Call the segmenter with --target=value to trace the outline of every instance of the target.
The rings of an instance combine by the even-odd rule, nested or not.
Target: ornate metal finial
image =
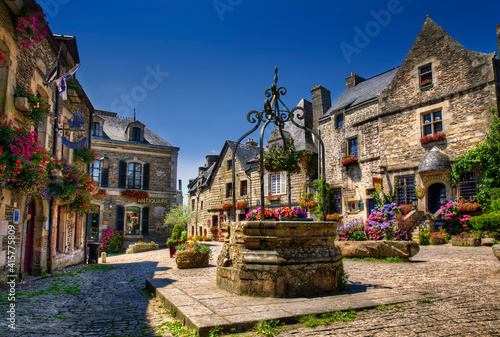
[[[136,119],[136,110],[134,106],[134,115],[133,118],[135,122]]]

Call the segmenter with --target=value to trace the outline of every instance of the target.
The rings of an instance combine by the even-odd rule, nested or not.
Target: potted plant
[[[444,233],[440,232],[432,232],[428,235],[430,235],[429,242],[429,244],[434,245],[440,245],[445,243],[446,238]]]
[[[246,221],[254,221],[261,220],[261,209],[260,206],[257,210],[253,210],[247,213],[246,216]],[[278,211],[276,210],[265,209],[264,212],[264,220],[278,220],[280,215]]]
[[[209,246],[205,244],[201,244],[196,241],[192,241],[187,243],[181,244],[176,247],[175,261],[179,269],[196,268],[200,268],[208,266],[210,254],[211,250]]]
[[[232,203],[228,202],[227,202],[223,204],[221,208],[223,209],[221,210],[228,211],[232,210],[233,206]]]
[[[240,209],[244,209],[248,208],[248,201],[238,201],[236,204],[236,208]]]

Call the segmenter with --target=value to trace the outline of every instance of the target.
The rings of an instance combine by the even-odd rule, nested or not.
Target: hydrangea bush
[[[124,236],[123,231],[118,231],[111,229],[107,229],[103,231],[101,238],[101,250],[108,253],[119,253],[123,247]]]

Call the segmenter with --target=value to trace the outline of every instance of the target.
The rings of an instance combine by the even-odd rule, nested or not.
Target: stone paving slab
[[[418,300],[425,297],[415,291],[411,293],[389,287],[353,285],[349,292],[314,297],[292,298],[264,298],[241,296],[222,290],[216,286],[214,276],[216,266],[211,264],[208,268],[194,269],[188,271],[178,270],[180,281],[171,279],[167,280],[162,278],[160,273],[156,273],[154,278],[146,281],[148,291],[154,294],[168,308],[175,308],[177,317],[185,322],[188,327],[196,329],[202,337],[207,335],[212,328],[219,326],[228,331],[232,328],[239,332],[246,331],[260,321],[276,319],[286,323],[295,323],[298,315],[316,315],[336,311],[345,311],[351,308],[357,310],[373,308],[381,304],[386,305]]]

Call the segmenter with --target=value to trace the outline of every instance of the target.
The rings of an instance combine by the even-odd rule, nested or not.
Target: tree
[[[164,226],[179,224],[182,229],[187,229],[187,225],[191,223],[192,221],[196,219],[197,215],[194,211],[190,210],[188,206],[179,204],[176,207],[171,209],[166,215],[164,222]]]
[[[494,107],[490,107],[489,111],[492,115],[492,120],[488,125],[489,129],[486,133],[486,141],[478,144],[472,149],[467,151],[467,153],[453,160],[452,175],[452,180],[455,184],[459,182],[461,175],[476,168],[484,170],[479,188],[479,192],[476,196],[478,202],[485,208],[489,206],[491,197],[491,193],[494,188],[500,188],[500,120],[498,110]]]

